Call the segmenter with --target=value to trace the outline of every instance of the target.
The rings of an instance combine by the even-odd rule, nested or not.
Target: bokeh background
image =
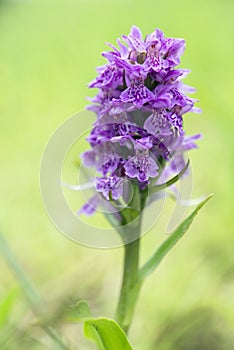
[[[233,96],[234,54],[233,38],[234,34],[234,2],[230,0],[196,0],[136,1],[124,0],[74,0],[6,1],[0,0],[0,161],[1,167],[0,196],[0,229],[14,253],[48,304],[48,315],[55,318],[59,328],[71,343],[74,349],[95,349],[83,338],[81,325],[63,321],[64,307],[81,299],[88,300],[95,316],[104,315],[113,317],[121,278],[122,249],[98,250],[80,246],[67,239],[52,225],[43,208],[39,186],[40,160],[47,141],[56,128],[68,117],[83,109],[87,103],[85,97],[94,93],[87,90],[87,83],[95,77],[95,66],[105,63],[99,52],[105,50],[105,41],[113,42],[123,33],[128,33],[132,24],[138,25],[145,35],[157,27],[165,31],[166,36],[184,37],[188,45],[180,66],[193,69],[186,81],[198,89],[196,96],[203,111],[202,115],[186,115],[185,125],[188,133],[203,132],[204,138],[199,143],[199,150],[192,153],[194,197],[213,192],[214,196],[198,216],[187,234],[144,285],[130,334],[130,339],[135,350],[234,350],[234,262],[233,179],[234,163],[233,154],[234,100]],[[28,349],[46,349],[49,343],[45,335],[37,327],[16,279],[0,255],[0,338],[11,328],[12,335],[1,349],[15,350]],[[142,244],[142,261],[150,254],[155,246],[165,238],[165,223],[163,219],[157,227],[144,237]]]

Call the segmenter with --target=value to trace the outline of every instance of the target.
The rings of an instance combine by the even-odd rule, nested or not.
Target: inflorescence
[[[92,100],[92,105],[87,108],[96,113],[97,119],[87,140],[92,148],[82,155],[85,166],[95,167],[100,176],[95,177],[96,191],[108,201],[118,200],[123,194],[125,180],[130,181],[141,190],[161,182],[164,178],[181,171],[185,166],[184,152],[196,147],[195,141],[201,135],[186,136],[183,127],[183,115],[188,112],[199,112],[199,109],[194,107],[195,99],[189,97],[185,94],[193,93],[195,89],[182,83],[181,79],[188,75],[189,70],[176,68],[180,63],[180,58],[185,48],[185,40],[175,38],[166,38],[161,30],[157,29],[152,33],[143,38],[139,28],[133,26],[129,35],[117,40],[119,49],[110,44],[111,50],[101,54],[107,59],[108,63],[103,66],[97,68],[98,76],[90,83],[88,87],[100,89],[98,93]],[[81,211],[87,214],[92,214],[98,204],[98,193],[89,202],[85,204]]]

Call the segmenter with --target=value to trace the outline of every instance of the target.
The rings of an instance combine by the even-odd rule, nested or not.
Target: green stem
[[[133,315],[140,289],[141,285],[141,280],[139,277],[139,258],[140,238],[137,238],[134,242],[129,243],[124,246],[125,251],[124,260],[124,267],[122,283],[118,304],[115,317],[117,321],[124,331],[127,333],[132,321]],[[130,230],[134,229],[134,234],[136,234],[137,227],[135,225]],[[138,227],[140,233],[140,224]]]
[[[124,265],[122,282],[118,304],[115,317],[117,321],[124,331],[127,333],[132,321],[135,308],[142,283],[142,279],[139,270],[140,235],[141,231],[142,216],[142,212],[145,206],[148,194],[148,188],[142,191],[139,190],[138,186],[134,186],[134,194],[129,206],[122,210],[121,214],[123,219],[121,228],[117,229],[122,238],[124,243]]]

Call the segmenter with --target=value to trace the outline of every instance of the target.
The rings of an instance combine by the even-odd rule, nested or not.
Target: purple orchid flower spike
[[[124,195],[124,183],[130,182],[142,192],[156,182],[160,183],[160,173],[168,177],[173,174],[186,164],[184,153],[196,147],[195,142],[201,135],[189,137],[185,136],[183,121],[184,114],[191,111],[199,112],[198,108],[193,106],[196,101],[185,94],[194,92],[193,88],[185,85],[181,81],[190,71],[186,69],[177,68],[185,48],[185,39],[167,38],[162,31],[158,29],[144,38],[139,27],[133,26],[129,35],[123,35],[121,40],[117,40],[118,48],[109,43],[108,45],[112,50],[102,53],[109,63],[97,69],[98,75],[88,86],[99,89],[98,95],[91,100],[92,104],[88,108],[96,113],[97,118],[92,131],[87,139],[92,149],[83,154],[84,165],[95,168],[98,174],[96,178],[96,192],[89,202],[84,205],[81,212],[89,215],[94,212],[98,204],[97,196],[104,198],[106,202],[110,206]]]

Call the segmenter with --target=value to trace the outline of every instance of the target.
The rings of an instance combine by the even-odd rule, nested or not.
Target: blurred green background
[[[144,285],[129,337],[135,350],[212,350],[234,349],[234,272],[233,175],[234,167],[233,154],[234,100],[233,96],[234,54],[233,38],[234,34],[234,1],[204,0],[191,1],[187,0],[145,1],[114,0],[14,1],[0,0],[0,157],[1,170],[0,193],[0,229],[14,252],[48,304],[49,317],[55,316],[61,331],[69,340],[75,349],[93,349],[93,345],[84,341],[81,325],[61,322],[64,306],[84,298],[88,300],[95,315],[113,316],[121,278],[122,249],[99,250],[83,247],[70,241],[57,231],[45,213],[40,196],[39,181],[40,160],[45,146],[50,136],[65,118],[83,109],[87,104],[85,97],[91,94],[86,84],[95,77],[95,67],[105,62],[99,54],[105,49],[105,41],[113,42],[123,33],[128,34],[132,24],[138,25],[145,35],[157,27],[165,31],[165,35],[185,38],[188,46],[180,65],[193,71],[186,81],[198,89],[196,96],[203,111],[202,115],[188,115],[184,121],[188,133],[202,132],[205,138],[199,142],[199,150],[192,153],[194,197],[214,192],[215,196],[197,217],[189,232]],[[4,260],[0,255],[0,311],[1,305],[12,304],[11,310],[0,318],[1,335],[12,325],[16,328],[10,342],[4,347],[9,350],[33,349],[47,349],[47,337],[32,322],[33,318],[15,279]],[[165,238],[163,221],[143,239],[142,260],[151,253],[154,247]],[[44,345],[33,341],[28,338],[40,339]]]

